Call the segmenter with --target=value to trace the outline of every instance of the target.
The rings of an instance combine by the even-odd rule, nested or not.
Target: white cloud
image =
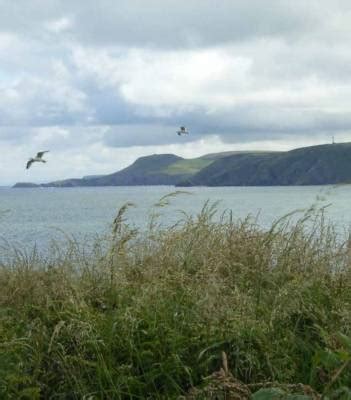
[[[301,131],[319,132],[325,122],[329,121],[326,127],[333,130],[331,121],[335,120],[335,129],[350,122],[345,116],[351,109],[351,81],[341,82],[333,77],[323,65],[316,65],[312,71],[308,67],[305,72],[300,68],[295,73],[291,64],[297,63],[294,59],[297,49],[291,47],[292,55],[288,55],[286,44],[259,40],[256,44],[251,43],[204,50],[170,51],[135,49],[123,52],[91,49],[78,47],[74,49],[74,62],[82,75],[96,81],[99,86],[113,88],[125,101],[133,106],[137,115],[175,123],[175,115],[180,122],[185,115],[199,114],[189,119],[196,125],[203,125],[200,120],[207,119],[210,125],[218,125],[218,134],[233,133],[239,129],[245,128],[248,133],[255,131],[263,135],[266,128],[281,133]],[[282,71],[287,71],[288,76],[282,76]]]
[[[0,90],[0,117],[1,115],[0,125],[48,125],[60,122],[64,124],[68,121],[80,119],[82,123],[92,117],[87,102],[87,97],[85,93],[65,79],[57,73],[53,74],[49,72],[47,76],[43,77],[27,75],[6,83]]]
[[[44,27],[49,31],[57,34],[68,30],[73,27],[73,19],[69,17],[62,17],[57,19],[45,22]]]

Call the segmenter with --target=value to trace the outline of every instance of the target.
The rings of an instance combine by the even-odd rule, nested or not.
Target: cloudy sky
[[[46,0],[0,0],[0,186],[21,181],[41,182],[64,178],[113,172],[127,165],[142,155],[171,152],[186,157],[192,157],[215,151],[250,149],[285,149],[331,141],[332,134],[339,141],[351,141],[351,4],[348,0]],[[36,165],[27,172],[23,166],[30,155],[50,148],[47,165]],[[190,137],[177,137],[176,132],[179,125],[189,126]]]

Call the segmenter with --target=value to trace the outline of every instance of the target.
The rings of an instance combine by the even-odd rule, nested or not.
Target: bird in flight
[[[180,130],[177,131],[177,133],[180,137],[182,135],[187,135],[189,133],[186,127],[182,126],[181,125]]]
[[[50,151],[40,151],[42,152],[38,152],[36,156],[34,158],[30,158],[26,165],[26,169],[29,169],[31,165],[35,162],[39,162],[46,163],[46,160],[45,160],[41,157],[46,153]]]

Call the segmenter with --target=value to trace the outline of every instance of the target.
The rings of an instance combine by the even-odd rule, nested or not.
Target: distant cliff
[[[322,145],[296,149],[288,152],[235,154],[219,159],[192,176],[177,183],[181,186],[258,186],[291,185],[317,185],[347,183],[351,183],[351,143]]]
[[[186,173],[172,174],[167,173],[167,168],[178,161],[183,160],[182,158],[171,154],[161,154],[138,158],[133,164],[126,168],[112,174],[84,179],[71,179],[47,183],[42,185],[46,187],[63,187],[86,186],[123,186],[146,185],[174,185],[180,180],[187,179],[190,175]]]
[[[26,182],[20,182],[16,183],[13,187],[14,188],[35,188],[40,187],[40,185],[32,183]]]
[[[119,186],[152,185],[201,186],[253,186],[288,185],[316,185],[346,183],[351,183],[351,143],[334,144],[314,146],[301,148],[286,152],[229,152],[210,154],[194,159],[184,159],[172,154],[153,155],[139,158],[133,164],[122,170],[108,175],[98,176],[90,176],[79,179],[70,179],[37,185],[29,183],[18,183],[13,187],[65,187],[88,186]]]

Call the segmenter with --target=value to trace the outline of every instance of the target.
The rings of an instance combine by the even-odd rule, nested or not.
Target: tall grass
[[[129,204],[120,210],[114,222],[110,237],[95,241],[87,254],[80,244],[73,241],[64,249],[54,246],[50,256],[42,256],[36,251],[30,254],[17,251],[0,267],[0,399],[172,399],[184,395],[193,387],[203,384],[204,378],[220,368],[222,351],[227,355],[228,368],[233,376],[245,384],[264,384],[268,382],[309,385],[321,394],[346,393],[351,381],[351,276],[349,243],[339,241],[334,228],[326,223],[322,212],[308,212],[297,221],[288,216],[277,221],[269,230],[263,229],[253,219],[235,220],[229,212],[214,220],[215,207],[207,203],[196,217],[184,215],[174,227],[162,228],[154,215],[147,232],[140,233],[129,226],[124,216]],[[160,201],[159,206],[167,204],[167,198]]]

